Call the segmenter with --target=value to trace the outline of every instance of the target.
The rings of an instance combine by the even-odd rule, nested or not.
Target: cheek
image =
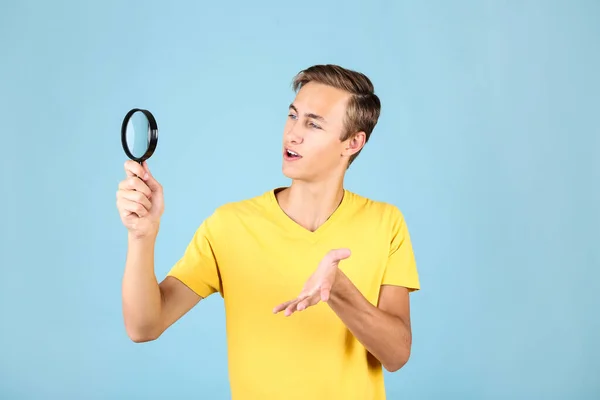
[[[320,141],[317,143],[313,143],[313,147],[314,151],[312,153],[320,160],[327,163],[335,162],[340,159],[340,154],[339,143],[332,142],[328,141]]]

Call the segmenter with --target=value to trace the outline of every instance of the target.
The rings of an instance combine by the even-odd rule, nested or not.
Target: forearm
[[[338,270],[337,276],[328,301],[329,305],[351,332],[373,356],[377,358],[388,371],[395,371],[401,368],[408,360],[411,348],[411,334],[410,327],[401,319],[380,309],[369,302],[342,271]]]
[[[160,322],[162,296],[154,270],[154,254],[156,235],[143,238],[129,237],[126,264],[122,284],[122,303],[125,326],[128,334],[133,341],[145,341],[153,339],[156,330]]]

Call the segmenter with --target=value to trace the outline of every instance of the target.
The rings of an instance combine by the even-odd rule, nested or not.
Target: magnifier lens
[[[132,115],[127,124],[126,139],[127,146],[132,155],[137,158],[141,158],[147,151],[150,143],[150,125],[148,119],[141,111],[137,111]]]

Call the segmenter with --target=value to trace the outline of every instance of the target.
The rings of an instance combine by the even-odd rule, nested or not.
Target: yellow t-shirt
[[[420,286],[409,234],[402,214],[396,206],[371,200],[346,190],[340,205],[327,221],[314,232],[305,229],[288,217],[278,205],[273,189],[259,196],[221,206],[201,224],[181,259],[176,263],[169,273],[203,297],[219,292],[223,296],[226,313],[229,376],[232,400],[374,400],[385,399],[383,372],[381,365],[372,361],[364,347],[350,332],[325,302],[288,317],[271,312],[276,305],[296,297],[321,260],[329,250],[343,247],[351,250],[352,256],[338,265],[369,301],[376,306],[381,285],[400,285],[416,291]]]

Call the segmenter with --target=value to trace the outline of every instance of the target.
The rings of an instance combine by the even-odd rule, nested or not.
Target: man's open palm
[[[321,261],[315,271],[304,285],[303,289],[296,299],[291,300],[281,304],[274,308],[273,312],[278,313],[285,310],[284,314],[288,316],[297,311],[301,311],[322,301],[327,302],[328,300],[337,275],[339,262],[344,259],[348,258],[351,254],[349,249],[337,249],[329,251]]]

